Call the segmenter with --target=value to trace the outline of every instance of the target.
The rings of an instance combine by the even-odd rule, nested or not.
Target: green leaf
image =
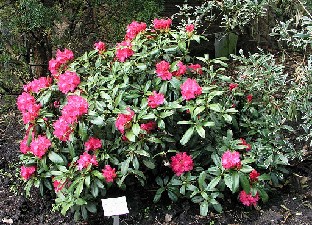
[[[122,162],[121,165],[121,173],[122,175],[126,175],[127,174],[130,162],[130,158],[128,158],[128,159]]]
[[[161,93],[166,94],[167,90],[167,85],[168,83],[167,82],[163,82],[163,83],[159,91]]]
[[[155,169],[156,166],[154,162],[150,160],[143,160],[143,164],[148,168],[151,169]]]
[[[102,117],[100,116],[97,117],[89,121],[92,122],[90,123],[100,126],[104,125],[104,121]]]
[[[227,114],[224,114],[222,115],[226,122],[231,123],[232,121],[232,116],[231,116]]]
[[[205,110],[205,106],[201,106],[196,108],[195,109],[193,113],[193,116],[194,118],[203,111]]]
[[[146,70],[147,66],[147,65],[143,63],[139,63],[136,65],[138,69],[139,68],[141,70]]]
[[[85,183],[88,188],[90,187],[90,175],[89,175],[85,177]]]
[[[125,136],[126,136],[129,141],[134,142],[135,142],[135,136],[132,130],[128,131],[127,131]]]
[[[149,114],[148,114],[142,117],[143,120],[155,119],[157,117],[153,114],[151,113]]]
[[[161,177],[157,176],[155,180],[158,185],[162,187],[163,187],[164,183],[163,185],[163,181]]]
[[[92,173],[92,175],[100,179],[103,179],[103,174],[97,170],[93,170]]]
[[[206,180],[206,172],[204,171],[203,170],[200,174],[198,179],[199,187],[201,190],[205,189],[206,185],[205,178]]]
[[[80,121],[79,124],[79,128],[78,133],[82,141],[86,141],[88,135],[87,133],[87,129],[88,131],[87,127],[84,122]]]
[[[243,165],[241,169],[240,170],[241,172],[246,173],[250,173],[253,169],[251,166],[247,165]]]
[[[203,138],[205,138],[205,131],[203,127],[201,126],[196,126],[196,130],[199,135]]]
[[[62,157],[53,151],[50,151],[48,155],[48,157],[53,163],[60,164],[64,164],[64,161]]]
[[[212,179],[208,185],[208,189],[210,190],[216,187],[221,179],[220,175],[219,177],[214,177],[216,178]]]
[[[215,126],[215,123],[214,122],[210,122],[208,121],[204,123],[203,126],[206,127],[211,127]]]
[[[268,174],[261,174],[258,178],[259,181],[270,180],[271,180],[271,176]]]
[[[233,192],[233,180],[231,175],[229,174],[225,174],[224,177],[224,181],[226,186]]]
[[[218,103],[214,104],[211,104],[207,106],[212,110],[216,112],[221,112],[222,110],[221,105]]]
[[[178,196],[172,191],[169,189],[168,192],[168,196],[172,201],[176,202],[178,200]]]
[[[166,188],[162,187],[158,189],[154,197],[153,202],[156,203],[160,200],[162,193],[166,190],[164,189]]]
[[[268,194],[266,193],[267,192],[262,189],[258,189],[259,194],[263,202],[267,202],[269,197],[268,198]]]
[[[92,183],[91,186],[91,194],[92,194],[95,199],[98,195],[99,190],[97,185],[95,184],[97,183]]]
[[[132,131],[135,136],[138,136],[139,135],[141,128],[140,130],[140,125],[138,123],[134,123],[132,126]]]
[[[194,122],[190,121],[178,121],[177,124],[194,124]]]
[[[170,116],[174,114],[174,110],[169,110],[171,111],[165,111],[161,113],[160,112],[160,117],[163,118],[169,117]]]
[[[248,194],[250,193],[250,183],[248,177],[241,173],[239,175],[240,183],[245,192]]]
[[[92,213],[96,213],[97,211],[96,205],[93,203],[88,203],[86,206],[87,210]]]
[[[180,141],[181,144],[184,145],[188,142],[193,134],[194,130],[194,126],[191,127],[187,130],[183,136]]]
[[[203,216],[207,216],[208,212],[208,205],[209,205],[207,201],[204,201],[200,203],[200,215]]]
[[[208,94],[208,98],[207,102],[209,103],[215,96],[219,96],[222,95],[224,91],[213,91]]]
[[[76,201],[76,204],[79,205],[83,205],[87,204],[87,203],[84,199],[80,198],[79,197]]]
[[[234,173],[233,171],[232,178],[233,183],[232,192],[234,193],[238,191],[239,185],[239,175],[237,171],[235,171]]]
[[[83,181],[84,180],[80,181],[76,187],[74,194],[76,197],[79,197],[83,189]]]

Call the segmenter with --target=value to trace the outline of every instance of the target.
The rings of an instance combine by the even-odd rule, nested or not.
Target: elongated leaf
[[[166,190],[164,189],[166,188],[162,187],[158,189],[154,197],[153,202],[156,203],[160,200],[162,193]]]
[[[207,201],[204,201],[200,203],[200,215],[203,216],[207,216],[208,212],[208,205],[209,205]]]
[[[238,191],[239,185],[239,175],[237,171],[235,171],[234,173],[233,171],[232,177],[233,183],[232,192],[234,193]]]
[[[180,141],[181,144],[184,145],[188,142],[193,134],[194,130],[194,126],[193,126],[189,128],[185,133]]]
[[[196,108],[195,109],[193,113],[194,118],[195,117],[203,111],[205,110],[205,106],[201,106]]]
[[[215,188],[218,184],[221,179],[221,177],[215,177],[213,180],[212,179],[208,185],[208,188],[209,190]]]
[[[222,110],[222,109],[219,103],[215,103],[217,104],[211,104],[207,106],[212,110],[216,112],[221,112]]]
[[[233,180],[231,175],[229,174],[225,174],[224,177],[224,181],[226,186],[233,192],[232,189],[233,191]]]
[[[76,197],[79,197],[83,189],[83,180],[81,180],[76,187],[74,194]]]
[[[137,136],[139,135],[140,131],[140,125],[137,123],[136,123],[132,125],[132,130],[134,135]]]
[[[205,138],[205,131],[203,127],[201,126],[196,126],[196,130],[199,135],[203,138]]]
[[[64,162],[63,158],[59,155],[53,151],[50,151],[48,155],[48,158],[54,163],[59,164],[63,164]]]
[[[240,183],[246,193],[249,194],[250,192],[250,184],[248,179],[247,176],[243,175],[245,174],[240,173],[239,176]]]
[[[126,136],[129,141],[134,142],[135,142],[135,136],[132,130],[128,131],[127,131],[125,136]]]

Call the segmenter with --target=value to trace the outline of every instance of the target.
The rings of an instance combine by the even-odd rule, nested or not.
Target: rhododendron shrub
[[[264,159],[255,157],[261,146],[257,146],[254,135],[248,133],[248,127],[243,127],[240,123],[239,110],[251,107],[257,99],[256,95],[248,90],[242,93],[244,85],[233,79],[224,75],[226,64],[223,60],[211,60],[208,56],[193,58],[189,55],[189,44],[200,39],[192,24],[178,31],[172,28],[170,19],[156,19],[149,29],[145,23],[133,21],[127,28],[124,40],[111,49],[106,49],[106,45],[100,41],[93,46],[94,49],[75,59],[73,53],[67,49],[57,51],[55,58],[51,59],[49,66],[52,76],[35,80],[25,86],[24,91],[18,98],[17,103],[18,109],[22,112],[26,133],[20,145],[22,166],[21,174],[26,183],[25,189],[29,195],[32,185],[39,188],[41,192],[46,188],[55,193],[55,208],[64,214],[70,209],[75,211],[75,218],[86,217],[89,212],[94,213],[100,198],[106,197],[107,189],[112,188],[125,189],[135,178],[139,184],[148,188],[152,185],[145,181],[154,179],[159,188],[155,193],[155,202],[166,196],[165,191],[174,202],[180,198],[190,198],[193,202],[198,203],[201,215],[207,215],[209,207],[221,212],[222,207],[219,201],[229,189],[244,205],[255,205],[268,199],[264,188],[270,176],[265,172],[274,170],[270,166],[258,168],[256,164]]]

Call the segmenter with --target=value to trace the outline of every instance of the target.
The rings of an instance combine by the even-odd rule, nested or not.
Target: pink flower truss
[[[90,137],[88,141],[85,144],[85,150],[89,151],[90,150],[94,150],[98,149],[102,147],[102,143],[100,139],[92,137]]]
[[[170,65],[166,60],[165,62],[164,60],[156,64],[156,72],[157,76],[161,77],[162,80],[170,80],[172,77],[172,73],[170,73]]]
[[[18,96],[17,101],[17,106],[18,108],[21,112],[29,110],[28,109],[30,104],[31,105],[35,104],[36,101],[34,97],[30,94],[26,92],[23,92],[22,94]]]
[[[61,65],[61,63],[57,60],[53,58],[49,61],[49,70],[53,76],[54,75],[55,75],[59,73],[59,69]]]
[[[140,125],[140,127],[141,129],[147,131],[145,132],[149,133],[153,130],[156,129],[157,125],[155,121],[149,121],[148,123],[144,123]]]
[[[177,70],[173,72],[172,73],[173,76],[181,76],[185,74],[187,70],[187,66],[182,63],[183,62],[178,62],[177,64],[178,70]]]
[[[250,151],[252,147],[251,146],[251,145],[247,143],[245,139],[241,138],[240,137],[241,145],[247,146],[245,147],[246,149],[246,151]]]
[[[135,114],[134,111],[129,108],[127,108],[128,113],[126,114],[119,114],[116,120],[115,125],[118,130],[123,134],[124,134],[124,131],[127,124],[131,121]]]
[[[239,86],[237,85],[239,84],[234,83],[230,83],[229,86],[229,90],[231,91]]]
[[[44,156],[45,154],[50,146],[51,146],[51,142],[46,136],[42,136],[40,134],[37,138],[33,139],[30,145],[30,152],[31,152],[36,156],[39,158],[42,158],[43,154]]]
[[[162,93],[158,93],[155,91],[153,91],[153,94],[148,97],[148,106],[152,108],[156,108],[160,105],[164,103],[165,98],[163,94]]]
[[[154,28],[157,30],[165,30],[165,31],[169,30],[170,27],[172,23],[172,20],[170,19],[159,19],[155,18],[153,21]]]
[[[20,151],[24,154],[25,154],[30,151],[30,148],[27,144],[28,136],[27,133],[22,141],[21,140],[20,147]]]
[[[80,78],[75,72],[67,71],[64,73],[59,75],[58,84],[59,90],[63,93],[65,94],[69,92],[69,91],[73,92],[75,89],[80,83]]]
[[[141,23],[136,21],[133,21],[132,23],[127,26],[126,37],[124,37],[128,40],[133,40],[140,32],[145,31],[147,26],[146,23],[142,22]]]
[[[202,89],[198,84],[195,79],[188,78],[181,86],[181,90],[182,98],[187,101],[194,98],[202,93]]]
[[[222,166],[226,169],[239,168],[241,166],[240,157],[240,153],[235,151],[233,152],[232,152],[228,150],[224,154],[223,152],[222,159]]]
[[[259,171],[258,173],[255,169],[251,171],[249,175],[249,178],[251,182],[257,182],[258,180],[258,178],[260,175]]]
[[[182,175],[185,172],[190,171],[192,170],[194,165],[193,162],[192,157],[186,154],[188,153],[184,152],[181,152],[179,153],[178,153],[174,156],[171,157],[171,167],[174,173],[178,176]]]
[[[67,97],[67,104],[63,107],[62,111],[62,115],[67,122],[70,123],[76,122],[78,117],[83,115],[87,113],[88,111],[88,104],[87,100],[80,96],[76,95],[71,95]]]
[[[51,86],[52,80],[50,77],[41,77],[39,78],[34,80],[23,87],[25,92],[30,92],[37,93],[41,90],[45,88],[47,88]]]
[[[21,175],[24,180],[28,180],[34,173],[36,170],[36,166],[31,166],[27,167],[23,166],[21,168]]]
[[[101,53],[105,51],[106,50],[106,46],[104,42],[98,41],[100,42],[98,42],[94,44],[94,48],[99,52]]]
[[[72,51],[65,48],[63,52],[62,51],[58,49],[56,55],[56,59],[60,64],[64,64],[73,59],[74,59],[74,55]]]
[[[239,199],[242,203],[243,205],[248,206],[252,206],[250,205],[256,206],[259,199],[259,197],[258,193],[254,196],[251,195],[253,194],[248,194],[243,190],[242,190],[239,195]]]
[[[53,131],[54,136],[56,136],[59,140],[64,141],[68,141],[69,139],[70,134],[74,131],[73,130],[71,127],[71,124],[67,122],[67,120],[63,117],[61,116],[60,118],[53,123],[54,133]]]
[[[132,45],[130,41],[124,41],[122,42],[117,44],[116,51],[116,56],[120,62],[125,62],[126,59],[130,57],[134,54],[134,51],[132,49]]]
[[[252,102],[253,98],[253,95],[249,94],[249,96],[248,94],[246,98],[248,103]]]
[[[94,165],[97,166],[98,164],[97,159],[96,161],[96,157],[95,155],[91,155],[86,152],[85,152],[81,155],[80,156],[79,160],[77,160],[78,166],[77,166],[79,170],[83,170],[81,169],[86,168],[90,165]]]
[[[116,172],[115,171],[116,169],[111,167],[110,165],[105,165],[105,167],[106,168],[102,169],[103,178],[104,177],[106,182],[109,183],[113,182],[113,181],[117,176]]]
[[[203,73],[202,68],[200,64],[191,64],[187,67],[189,68],[191,72],[196,73],[202,75]]]
[[[194,25],[192,24],[187,24],[189,25],[186,25],[185,29],[187,30],[185,31],[190,33],[194,31]]]

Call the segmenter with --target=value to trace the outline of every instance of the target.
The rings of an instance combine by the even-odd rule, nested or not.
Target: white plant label
[[[308,70],[312,70],[312,55],[310,55],[308,62]]]
[[[121,196],[123,197],[102,199],[102,205],[104,212],[104,216],[115,216],[129,213],[129,211],[127,205],[126,198],[125,196]]]

